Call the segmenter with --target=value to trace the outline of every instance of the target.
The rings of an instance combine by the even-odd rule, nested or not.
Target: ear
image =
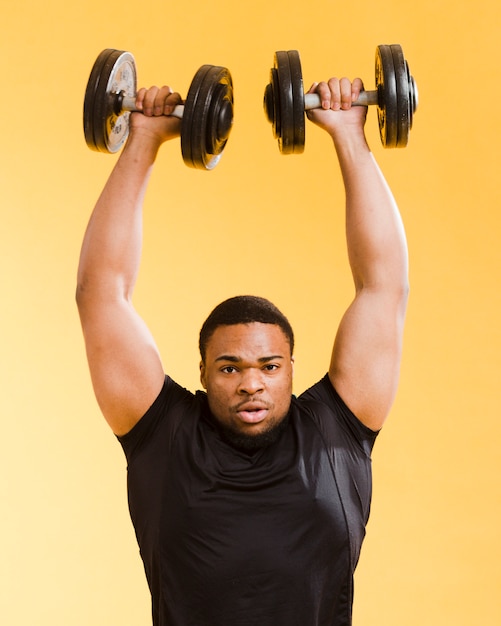
[[[207,388],[206,383],[206,375],[205,366],[202,360],[199,365],[200,371],[200,380],[203,388],[205,389]]]

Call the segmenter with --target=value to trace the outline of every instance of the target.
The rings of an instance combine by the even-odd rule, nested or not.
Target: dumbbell
[[[414,114],[418,104],[418,92],[416,83],[411,75],[400,45],[379,45],[376,50],[375,77],[377,90],[361,92],[359,98],[352,104],[364,106],[377,105],[377,110],[381,141],[384,147],[403,147],[407,145]],[[274,137],[278,140],[279,149],[282,154],[303,153],[305,141],[305,111],[321,107],[319,94],[304,94],[300,56],[297,50],[275,52],[274,65],[270,72],[270,83],[266,86],[264,98],[264,108],[267,119],[272,124]]]
[[[176,106],[171,116],[181,118],[181,147],[183,159],[186,165],[193,168],[211,170],[216,166],[221,157],[232,127],[233,119],[233,87],[230,72],[224,67],[209,65],[203,65],[196,73],[190,86],[186,100],[183,105]],[[84,129],[85,139],[90,149],[102,152],[115,153],[124,145],[129,133],[129,117],[131,112],[137,111],[135,104],[137,85],[136,63],[133,55],[129,52],[109,48],[102,51],[97,58],[90,73],[84,100]]]

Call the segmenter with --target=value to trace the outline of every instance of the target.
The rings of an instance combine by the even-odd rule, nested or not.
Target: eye
[[[270,363],[265,365],[264,370],[270,372],[277,370],[279,367],[279,365]]]
[[[237,371],[236,367],[235,367],[231,365],[228,365],[220,369],[224,373],[231,374]]]

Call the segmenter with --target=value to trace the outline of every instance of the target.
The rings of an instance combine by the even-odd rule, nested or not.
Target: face
[[[279,425],[287,415],[291,401],[293,368],[293,361],[288,340],[280,327],[272,324],[252,323],[218,327],[210,338],[206,347],[205,362],[201,363],[201,382],[206,391],[211,412],[223,429],[243,440],[252,438],[263,439]]]

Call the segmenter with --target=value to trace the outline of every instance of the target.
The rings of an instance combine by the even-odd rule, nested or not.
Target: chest
[[[343,508],[327,452],[320,441],[310,440],[306,447],[290,432],[276,448],[263,451],[252,457],[239,454],[217,440],[205,439],[203,445],[191,442],[173,455],[165,480],[162,497],[161,545],[171,558],[191,561],[195,570],[200,571],[206,566],[213,567],[215,560],[228,566],[228,574],[251,566],[257,572],[272,570],[284,577],[292,564],[307,567],[341,553],[349,540]]]

